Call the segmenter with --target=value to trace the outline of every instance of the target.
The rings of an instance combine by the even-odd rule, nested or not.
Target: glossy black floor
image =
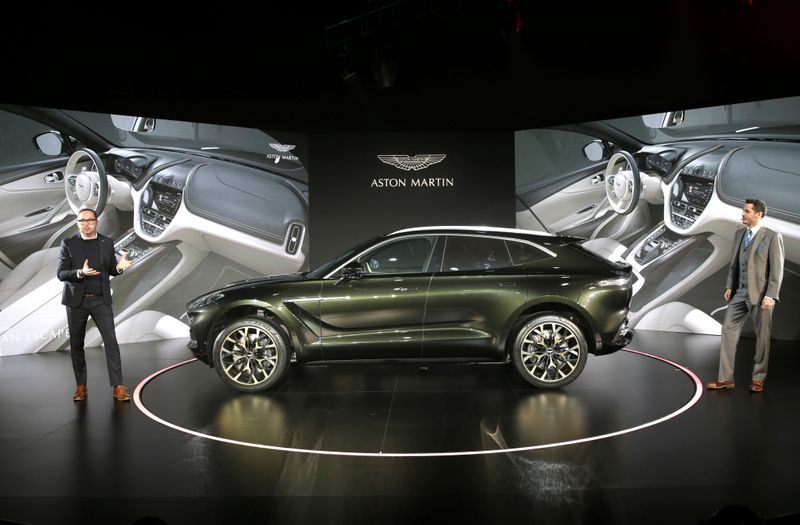
[[[794,343],[774,341],[765,393],[753,395],[746,390],[753,341],[744,339],[737,360],[737,390],[705,393],[691,409],[653,426],[599,440],[524,451],[498,453],[499,449],[539,446],[619,432],[662,418],[688,404],[696,390],[690,375],[664,362],[627,351],[592,359],[579,380],[558,392],[531,391],[509,367],[493,365],[436,364],[421,372],[418,366],[360,365],[298,368],[274,393],[240,396],[223,386],[213,371],[194,361],[154,377],[142,390],[142,404],[154,415],[186,430],[171,429],[146,416],[136,405],[113,402],[101,351],[89,352],[89,400],[84,403],[72,403],[73,380],[68,355],[64,352],[0,358],[0,519],[33,524],[97,523],[130,524],[149,516],[152,523],[403,523],[420,519],[465,523],[699,523],[729,505],[743,505],[764,519],[799,513],[798,494],[800,383],[800,356]],[[633,348],[680,363],[705,380],[715,378],[719,337],[638,331]],[[190,357],[182,340],[123,345],[124,376],[131,389],[146,376]],[[203,435],[262,446],[355,454],[488,453],[453,457],[360,457],[277,450],[216,441]]]

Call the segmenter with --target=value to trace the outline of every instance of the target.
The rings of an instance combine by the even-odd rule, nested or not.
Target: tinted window
[[[48,158],[38,151],[33,140],[35,136],[50,129],[42,124],[16,114],[0,111],[0,168],[3,168],[46,160]]]
[[[528,264],[549,258],[550,255],[529,244],[525,243],[510,241],[505,241],[511,257],[512,262],[515,266]]]
[[[444,262],[441,271],[454,271],[485,270],[499,268],[510,267],[511,263],[504,240],[481,237],[455,236],[448,236],[445,248]]]
[[[596,137],[570,131],[547,129],[535,129],[515,132],[515,154],[516,186],[518,192],[530,190],[540,186],[560,179],[571,174],[578,172],[595,164],[587,159],[583,154],[583,149],[585,145],[593,141]]]
[[[388,243],[359,258],[366,274],[420,273],[425,271],[434,245],[434,237],[416,237],[404,239]]]

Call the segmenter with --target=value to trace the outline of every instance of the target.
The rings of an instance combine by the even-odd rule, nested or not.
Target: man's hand
[[[127,258],[128,253],[129,252],[125,251],[120,252],[122,256],[116,265],[117,271],[122,271],[127,269],[131,267],[133,263],[133,261]]]
[[[82,276],[93,276],[100,275],[100,272],[90,267],[89,268],[89,263],[88,259],[86,259],[82,268],[81,271]]]
[[[773,308],[775,304],[775,300],[771,298],[767,297],[762,298],[761,309],[764,310],[769,310]]]
[[[730,301],[731,297],[731,289],[725,289],[724,296],[725,301],[728,302]]]

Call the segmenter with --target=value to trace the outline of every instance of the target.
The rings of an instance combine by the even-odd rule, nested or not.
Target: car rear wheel
[[[215,368],[221,379],[230,387],[243,392],[256,392],[268,389],[278,382],[288,370],[289,354],[286,341],[279,328],[267,320],[249,318],[237,321],[224,327],[215,340],[212,353]]]
[[[588,357],[588,347],[584,334],[578,326],[565,316],[553,313],[535,316],[527,321],[519,331],[514,343],[512,358],[514,366],[524,379],[535,386],[548,389],[559,388],[568,384],[577,378],[584,368]]]

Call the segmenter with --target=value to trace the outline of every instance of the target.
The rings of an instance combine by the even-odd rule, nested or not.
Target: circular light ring
[[[211,435],[182,427],[160,418],[147,409],[141,399],[142,390],[150,381],[174,368],[196,361],[196,359],[190,359],[164,368],[143,379],[135,388],[133,398],[134,403],[143,414],[157,423],[189,435],[229,444],[282,452],[286,452],[333,456],[384,458],[441,457],[473,456],[533,451],[591,442],[627,434],[660,424],[678,416],[687,411],[700,400],[703,390],[703,384],[699,377],[686,367],[661,357],[626,347],[623,351],[641,355],[666,363],[682,371],[694,382],[695,392],[691,399],[680,408],[658,419],[633,427],[617,431],[584,438],[552,443],[528,446],[498,449],[450,452],[405,453],[359,452],[318,450],[277,446],[240,441]]]

